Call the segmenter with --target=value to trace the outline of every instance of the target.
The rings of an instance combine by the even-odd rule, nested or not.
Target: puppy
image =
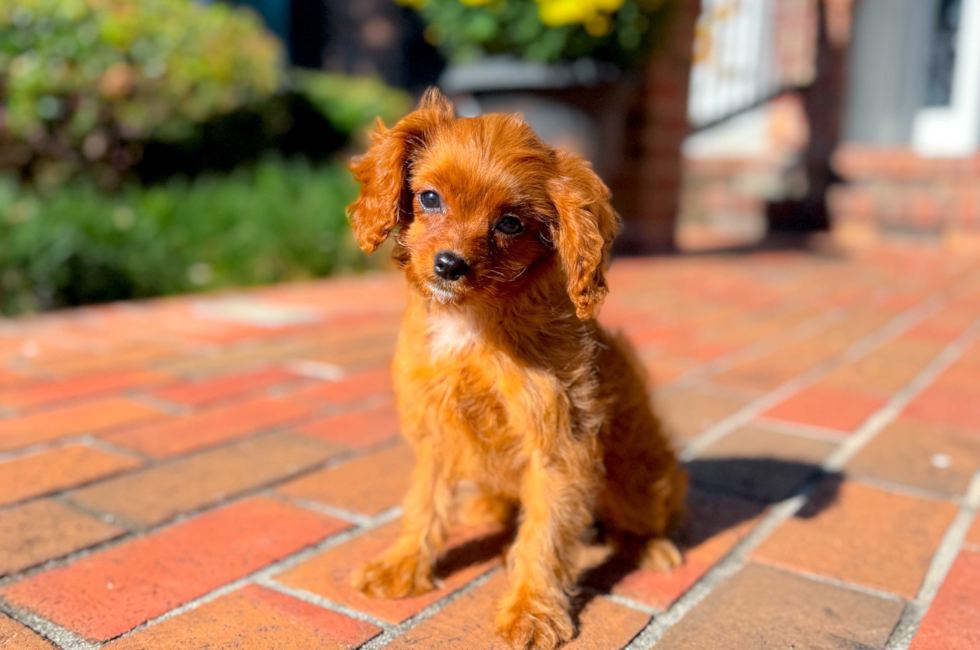
[[[583,158],[545,145],[519,116],[498,114],[456,120],[451,104],[434,88],[425,95],[418,109],[387,130],[380,122],[370,150],[350,164],[362,190],[347,212],[361,249],[370,254],[394,232],[394,258],[409,280],[409,301],[392,366],[402,430],[418,458],[404,507],[403,530],[394,547],[353,574],[353,584],[368,596],[390,598],[414,596],[433,589],[432,568],[455,515],[455,489],[462,481],[478,487],[484,512],[505,514],[519,508],[519,528],[506,560],[510,589],[499,604],[495,628],[517,648],[555,648],[575,636],[568,601],[577,579],[575,555],[580,539],[594,522],[621,551],[641,554],[646,563],[666,570],[680,563],[679,551],[665,537],[681,517],[687,480],[649,405],[643,370],[625,340],[607,332],[593,319],[608,289],[604,273],[611,244],[621,226],[606,187]]]

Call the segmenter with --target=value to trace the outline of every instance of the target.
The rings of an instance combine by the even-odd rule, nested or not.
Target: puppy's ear
[[[369,255],[384,241],[405,215],[411,215],[411,196],[408,184],[409,167],[414,154],[425,146],[438,126],[453,121],[453,106],[436,88],[430,88],[423,97],[417,110],[407,115],[388,130],[379,118],[376,131],[372,134],[373,144],[365,154],[352,160],[350,167],[361,187],[358,199],[347,208],[347,214],[360,247]]]
[[[610,191],[585,160],[574,154],[556,150],[559,177],[550,182],[551,198],[559,217],[553,231],[554,244],[567,279],[567,288],[579,318],[585,320],[593,317],[608,291],[605,276],[611,245],[620,228],[620,218],[610,204]]]

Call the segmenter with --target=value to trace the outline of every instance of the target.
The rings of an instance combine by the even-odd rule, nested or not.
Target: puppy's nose
[[[456,281],[467,273],[470,268],[464,259],[452,251],[441,251],[435,255],[434,262],[434,270],[437,275],[442,278],[449,281]]]

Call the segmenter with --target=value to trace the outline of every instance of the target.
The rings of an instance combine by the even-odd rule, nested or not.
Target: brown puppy
[[[607,291],[604,273],[610,246],[621,225],[609,202],[609,191],[584,159],[545,145],[518,115],[494,115],[456,120],[451,104],[437,91],[429,90],[418,109],[389,129],[380,124],[370,150],[351,164],[362,191],[348,213],[360,246],[369,254],[395,231],[395,258],[408,277],[411,294],[393,365],[402,431],[414,448],[418,461],[405,503],[402,535],[392,549],[354,574],[353,583],[367,595],[397,599],[433,589],[432,569],[454,515],[454,488],[464,480],[480,488],[486,512],[506,513],[509,506],[520,507],[519,532],[506,560],[511,589],[500,604],[495,627],[517,647],[553,648],[574,637],[568,597],[576,582],[574,552],[584,531],[597,519],[612,541],[667,570],[680,562],[679,552],[665,537],[681,516],[687,481],[648,404],[642,369],[624,340],[605,331],[593,318]]]

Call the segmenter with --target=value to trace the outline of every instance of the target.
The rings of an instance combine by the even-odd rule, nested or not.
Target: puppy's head
[[[610,193],[586,161],[577,156],[545,145],[519,116],[495,114],[474,118],[455,119],[452,105],[436,90],[429,90],[418,108],[389,129],[379,123],[370,151],[352,161],[351,168],[362,187],[359,197],[347,211],[361,249],[371,254],[393,231],[397,231],[396,259],[420,292],[446,304],[505,298],[530,268],[555,264],[562,270],[569,295],[579,318],[591,318],[607,292],[604,273],[610,246],[619,229],[619,219],[609,203]]]

